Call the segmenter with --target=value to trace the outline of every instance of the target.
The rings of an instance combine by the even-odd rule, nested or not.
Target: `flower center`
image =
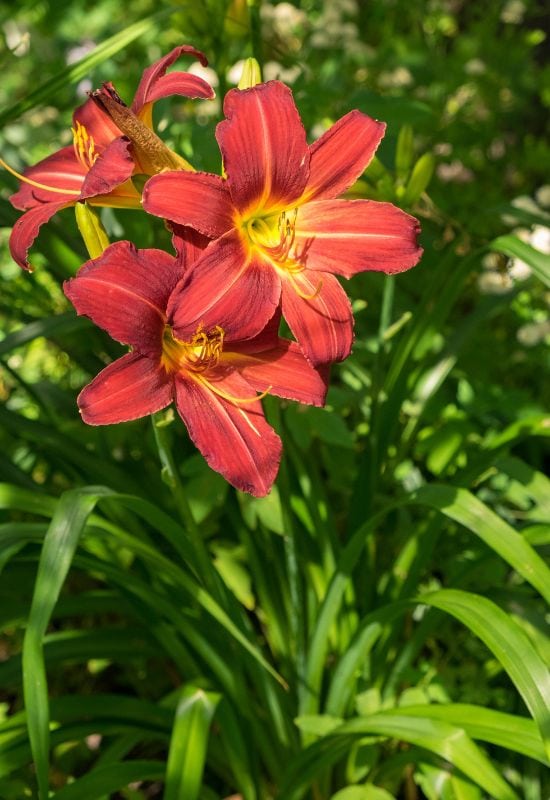
[[[223,349],[224,330],[218,325],[206,333],[200,325],[189,342],[181,341],[175,338],[170,326],[166,326],[163,335],[161,362],[167,371],[177,371],[184,370],[196,373],[201,373],[217,366]]]
[[[295,240],[295,227],[297,215],[297,208],[288,212],[283,210],[280,214],[267,217],[252,217],[245,222],[245,230],[251,244],[260,248],[273,260],[289,271],[300,271],[304,268],[293,259],[288,257]]]
[[[243,222],[243,226],[250,244],[258,248],[273,262],[275,266],[284,271],[292,287],[298,296],[305,300],[313,300],[319,293],[322,286],[322,279],[311,293],[305,290],[300,284],[297,276],[305,270],[305,264],[296,253],[290,256],[295,240],[295,232],[298,209],[295,209],[266,217],[252,217]]]
[[[95,149],[95,143],[93,137],[89,135],[85,126],[76,120],[76,128],[71,128],[73,135],[73,143],[75,155],[78,160],[85,170],[89,171],[99,156]]]
[[[206,373],[218,366],[222,353],[225,333],[221,326],[216,326],[209,331],[204,331],[200,325],[189,342],[181,341],[175,338],[171,327],[167,325],[163,334],[161,362],[167,372],[186,372],[192,378],[220,397],[237,406],[242,404],[253,403],[260,400],[268,394],[272,387],[270,386],[262,393],[249,397],[237,397],[227,392],[218,385],[218,381],[230,371],[230,365],[217,376],[215,373],[206,377]]]

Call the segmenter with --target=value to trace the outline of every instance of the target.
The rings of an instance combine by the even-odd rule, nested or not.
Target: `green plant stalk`
[[[198,525],[194,517],[173,457],[167,428],[162,422],[162,413],[158,412],[152,415],[153,430],[160,461],[163,469],[173,490],[174,497],[180,516],[192,542],[196,557],[197,574],[211,593],[219,598],[220,594],[220,583],[207,547],[205,544]]]
[[[260,12],[261,0],[247,0],[249,14],[251,43],[252,55],[257,61],[263,74],[263,50],[261,30],[261,23]]]

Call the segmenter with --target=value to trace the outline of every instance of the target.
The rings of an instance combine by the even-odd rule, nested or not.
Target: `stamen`
[[[205,373],[216,368],[222,355],[224,335],[224,331],[220,326],[216,326],[207,332],[200,326],[189,342],[179,340],[174,337],[171,327],[167,325],[164,329],[161,362],[167,372],[188,372],[189,376],[202,384],[216,395],[237,406],[244,404],[253,403],[264,398],[272,389],[271,385],[264,391],[252,397],[246,397],[242,398],[234,396],[217,386],[216,381],[205,377]]]
[[[266,390],[259,394],[249,398],[242,398],[236,397],[222,390],[203,376],[200,376],[199,381],[205,385],[214,393],[226,400],[236,405],[251,403],[261,400],[268,395],[272,388],[272,384]]]
[[[0,158],[0,165],[5,169],[12,174],[22,182],[40,189],[55,193],[80,197],[81,191],[79,190],[63,189],[51,186],[38,182],[19,173],[7,164],[4,160]]]
[[[181,369],[188,370],[192,372],[203,372],[217,366],[223,349],[224,330],[218,325],[208,332],[204,331],[200,325],[190,342],[181,341],[175,338],[170,326],[166,326],[163,336],[163,353],[162,360],[166,369],[170,371],[177,371]]]
[[[89,171],[99,156],[95,149],[95,143],[93,137],[89,135],[86,127],[76,120],[76,128],[71,128],[73,135],[73,144],[76,158],[85,169]]]
[[[305,300],[311,300],[315,298],[321,290],[323,284],[323,280],[321,278],[314,292],[310,294],[303,292],[299,286],[298,283],[292,274],[293,270],[288,270],[288,277],[294,290],[298,295],[300,297]]]

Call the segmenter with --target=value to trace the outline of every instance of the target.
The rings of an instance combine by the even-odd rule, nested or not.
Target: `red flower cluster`
[[[63,149],[26,172],[27,184],[11,199],[19,208],[28,209],[14,229],[11,245],[15,260],[27,267],[26,252],[42,223],[64,206],[86,199],[100,205],[137,205],[140,197],[130,177],[137,173],[148,175],[141,202],[146,211],[167,220],[174,231],[175,257],[159,250],[137,250],[128,242],[114,243],[65,284],[65,292],[79,314],[87,315],[115,339],[131,347],[131,351],[102,371],[77,399],[84,421],[99,426],[143,417],[174,402],[194,442],[211,466],[238,488],[263,497],[276,477],[281,451],[281,441],[264,419],[260,399],[268,393],[314,405],[324,404],[330,363],[348,357],[353,341],[353,317],[349,301],[335,274],[348,278],[366,269],[394,273],[413,267],[420,258],[417,220],[387,202],[338,199],[368,167],[386,127],[358,111],[349,112],[310,147],[290,90],[277,80],[226,95],[223,120],[215,131],[223,159],[225,176],[196,172],[152,132],[150,106],[154,100],[172,94],[206,98],[214,95],[208,85],[192,75],[165,71],[184,52],[206,59],[191,48],[179,47],[144,72],[132,107],[127,109],[109,83],[75,113],[75,149]],[[278,329],[283,315],[296,341],[279,338]]]

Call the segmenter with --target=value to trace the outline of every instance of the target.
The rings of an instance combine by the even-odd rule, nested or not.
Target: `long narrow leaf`
[[[196,800],[199,795],[204,767],[211,721],[221,695],[187,686],[183,691],[176,711],[167,764],[164,800]]]
[[[509,564],[550,602],[550,571],[544,562],[527,541],[502,519],[467,490],[461,488],[435,484],[422,487],[413,495],[413,501],[432,506],[451,518],[460,523],[477,535]]]
[[[5,109],[0,115],[0,127],[17,118],[24,112],[47,101],[67,85],[76,83],[88,75],[91,69],[108,59],[139,37],[156,26],[161,16],[166,15],[167,11],[160,12],[140,20],[115,34],[98,46],[79,61],[69,66],[31,92],[26,97]]]
[[[513,619],[492,602],[483,597],[459,590],[447,589],[419,596],[418,602],[433,606],[454,616],[464,624],[485,643],[499,661],[517,688],[538,726],[545,746],[546,752],[550,758],[550,674],[546,666],[526,635]]]
[[[80,537],[89,515],[100,496],[108,495],[110,491],[99,486],[67,491],[60,499],[45,538],[38,570],[23,648],[23,681],[29,733],[36,770],[39,789],[39,797],[44,800],[48,797],[49,742],[49,715],[47,685],[43,649],[43,639],[53,610],[69,568]]]

